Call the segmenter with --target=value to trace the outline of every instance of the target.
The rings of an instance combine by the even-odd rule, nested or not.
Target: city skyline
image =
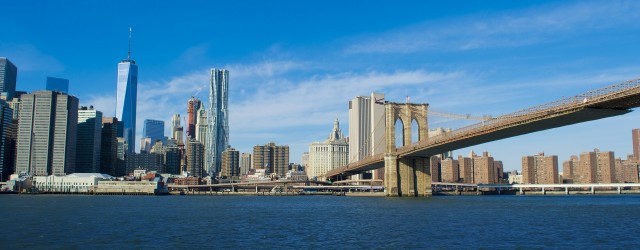
[[[347,2],[342,9],[329,9],[331,4],[299,3],[225,3],[229,9],[243,9],[243,14],[201,20],[186,16],[176,23],[159,22],[152,12],[192,13],[207,9],[159,4],[146,11],[142,3],[132,3],[123,20],[114,20],[106,15],[118,5],[81,3],[93,10],[76,17],[87,19],[92,31],[83,37],[70,30],[86,30],[86,26],[73,23],[70,15],[57,15],[48,23],[20,21],[33,16],[24,3],[7,3],[15,12],[8,13],[8,18],[16,20],[0,43],[0,57],[8,57],[19,69],[16,90],[34,91],[44,89],[46,76],[62,77],[74,83],[71,94],[78,97],[82,105],[92,105],[109,117],[115,105],[115,62],[124,57],[126,29],[131,26],[137,31],[134,43],[136,58],[145,67],[139,80],[137,127],[136,135],[141,135],[143,119],[170,120],[174,112],[186,116],[184,104],[190,96],[207,101],[208,68],[226,68],[230,71],[229,88],[229,139],[239,152],[250,152],[254,145],[274,141],[291,146],[291,161],[298,162],[308,143],[324,136],[336,114],[343,121],[348,121],[348,100],[375,92],[384,93],[386,100],[402,102],[409,95],[412,102],[429,103],[432,110],[471,115],[498,115],[638,77],[637,51],[633,49],[640,17],[638,3],[622,1],[604,2],[572,2],[530,4],[517,2],[482,3],[429,3],[409,2],[399,6],[378,7]],[[623,157],[633,152],[630,134],[640,116],[634,112],[627,115],[535,133],[458,150],[453,155],[465,155],[470,151],[489,151],[505,163],[505,170],[519,169],[522,156],[542,152],[567,160],[572,154],[598,148],[612,151]],[[450,121],[430,116],[429,127],[459,127],[470,122]],[[256,23],[252,21],[267,15],[255,12],[257,5],[268,5],[269,18],[280,13],[294,13]],[[224,39],[201,31],[215,26],[218,34],[234,34]],[[224,27],[216,25],[226,19],[235,21]],[[37,11],[39,18],[46,18],[53,13]],[[61,39],[49,43],[51,32]],[[187,27],[189,23],[199,23],[199,29]],[[314,12],[332,14],[331,20]],[[42,3],[44,9],[53,3]]]

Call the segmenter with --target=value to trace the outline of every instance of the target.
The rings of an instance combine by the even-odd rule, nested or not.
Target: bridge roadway
[[[465,127],[405,146],[395,149],[398,159],[405,157],[428,157],[457,149],[525,134],[573,124],[621,115],[631,112],[633,108],[640,107],[640,79],[634,79],[574,96],[518,111]],[[360,173],[384,167],[384,154],[378,154],[330,171],[325,174],[324,178],[337,180],[342,177]]]

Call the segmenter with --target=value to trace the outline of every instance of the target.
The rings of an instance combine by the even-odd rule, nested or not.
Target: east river
[[[320,249],[360,249],[364,248],[405,249],[550,248],[562,248],[637,249],[640,245],[640,195],[592,196],[472,196],[412,198],[313,196],[107,196],[63,195],[0,195],[0,249],[94,249],[146,248],[151,249],[257,249]]]

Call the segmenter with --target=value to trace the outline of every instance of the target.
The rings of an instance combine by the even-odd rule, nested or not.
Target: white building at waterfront
[[[307,175],[310,179],[322,176],[328,171],[347,165],[349,161],[349,144],[347,139],[341,131],[339,127],[339,123],[338,118],[335,119],[333,129],[328,138],[328,139],[321,143],[317,142],[312,143],[309,148],[309,159],[308,166],[306,166],[306,171]]]
[[[57,176],[53,175],[45,176],[33,176],[33,186],[37,192],[73,193],[89,193],[92,189],[98,185],[98,181],[113,179],[111,175],[96,173],[76,173],[64,176]]]

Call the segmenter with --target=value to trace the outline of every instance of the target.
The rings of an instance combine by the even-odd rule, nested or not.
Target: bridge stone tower
[[[384,159],[385,169],[385,178],[384,180],[385,192],[387,196],[431,196],[431,178],[429,168],[429,157],[415,156],[406,156],[398,157],[397,149],[395,143],[395,123],[399,118],[403,125],[403,146],[411,145],[411,130],[412,121],[415,120],[418,125],[418,141],[428,140],[428,131],[427,114],[428,104],[394,103],[389,102],[385,103],[386,121],[386,150]]]

